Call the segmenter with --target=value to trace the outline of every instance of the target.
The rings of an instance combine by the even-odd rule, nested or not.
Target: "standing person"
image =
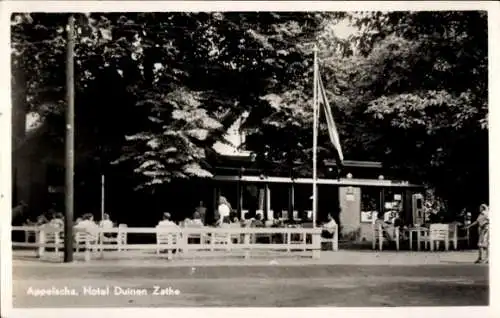
[[[218,219],[216,223],[219,227],[223,222],[223,220],[227,217],[228,219],[232,210],[231,206],[227,199],[223,196],[222,195],[219,199],[218,212]]]
[[[489,207],[485,204],[480,204],[480,213],[476,220],[471,224],[465,227],[465,229],[469,229],[471,227],[478,225],[479,236],[478,243],[479,253],[478,258],[474,263],[483,263],[488,264],[489,240]]]
[[[199,214],[200,218],[204,225],[206,222],[206,208],[203,201],[200,201],[199,204],[198,208],[197,206],[195,212]]]

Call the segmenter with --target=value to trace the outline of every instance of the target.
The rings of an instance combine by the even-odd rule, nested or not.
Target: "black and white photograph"
[[[11,261],[12,309],[79,308],[279,307],[488,307],[490,303],[490,245],[489,90],[490,27],[488,5],[472,10],[415,10],[337,10],[334,1],[317,8],[302,0],[302,11],[253,6],[233,9],[227,0],[227,9],[207,10],[141,10],[141,2],[131,11],[116,7],[78,9],[18,11],[10,12],[9,75],[9,111],[0,114],[10,117],[9,166],[2,166],[2,178],[8,181],[10,192],[2,196],[12,213],[2,238],[7,239]]]

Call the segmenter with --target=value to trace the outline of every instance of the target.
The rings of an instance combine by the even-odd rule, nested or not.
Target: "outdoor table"
[[[413,242],[412,237],[413,239],[413,234],[416,233],[417,239],[417,250],[420,251],[421,247],[420,248],[421,237],[427,237],[429,234],[429,229],[424,227],[414,227],[407,229],[407,230],[409,234],[409,244],[410,250],[413,250]]]

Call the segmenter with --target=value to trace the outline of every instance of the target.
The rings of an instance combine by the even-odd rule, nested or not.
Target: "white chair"
[[[459,224],[455,223],[451,223],[453,224],[449,224],[449,228],[450,240],[453,245],[453,249],[456,250],[458,249],[458,245],[459,241],[465,241],[468,247],[469,245],[470,247],[470,238],[469,229],[461,229],[459,228]]]
[[[372,231],[373,235],[372,240],[372,249],[375,250],[377,246],[377,242],[378,244],[378,248],[381,252],[383,249],[383,244],[386,239],[384,235],[384,231],[387,232],[385,231],[380,223],[372,223]],[[394,227],[394,236],[393,238],[396,244],[396,250],[399,251],[400,235],[399,231],[399,227]]]
[[[444,243],[445,249],[447,251],[449,250],[450,234],[449,225],[447,224],[432,224],[430,225],[429,234],[429,238],[430,250],[433,252],[434,248],[439,249],[440,245],[440,241]]]
[[[53,246],[56,254],[58,254],[60,248],[63,248],[64,236],[64,231],[61,229],[53,227],[49,225],[48,225],[43,228],[44,234],[44,241],[43,243]]]
[[[176,228],[172,226],[157,226],[156,229],[157,230],[156,237],[157,245],[156,254],[159,255],[161,250],[167,250],[168,258],[169,260],[172,259],[173,251],[175,249],[174,246],[178,244],[180,236],[180,231]]]
[[[126,250],[127,240],[127,231],[128,227],[127,224],[119,224],[118,229],[117,237],[118,251]]]
[[[77,231],[74,236],[75,248],[76,252],[79,252],[81,248],[83,250],[84,250],[86,246],[87,237],[87,233],[86,233],[82,231]]]
[[[188,244],[193,244],[192,241],[195,241],[194,245],[199,243],[195,242],[198,241],[202,244],[207,242],[205,235],[201,234],[193,233],[189,233],[188,235],[187,233],[186,241],[184,241]],[[184,224],[184,228],[189,229],[199,229],[204,228],[204,225],[199,223],[193,222],[189,222]]]
[[[240,244],[242,241],[242,236],[239,234],[232,234],[231,237],[231,242],[234,244]],[[241,225],[238,223],[231,223],[229,228],[241,228]]]
[[[417,251],[421,251],[421,246],[424,245],[424,249],[427,249],[429,244],[429,229],[421,226],[420,225],[416,225],[415,227],[408,229],[410,250],[414,249],[413,248],[413,239],[414,235],[412,234],[416,234]]]
[[[75,231],[74,236],[75,247],[77,252],[81,249],[85,250],[85,249],[89,248],[95,252],[98,248],[99,239],[98,234],[94,233],[83,228],[75,228],[74,231]]]
[[[224,245],[225,249],[229,249],[229,245],[231,244],[231,235],[228,231],[228,233],[213,232],[212,234],[211,232],[211,239],[210,241],[212,246],[211,248],[212,252],[214,250],[216,245]],[[231,224],[223,224],[221,228],[218,229],[227,229],[231,228]]]

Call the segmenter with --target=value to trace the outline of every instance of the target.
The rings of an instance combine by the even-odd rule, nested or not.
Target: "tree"
[[[364,33],[350,40],[359,42],[360,51],[366,56],[358,71],[366,79],[357,88],[370,93],[359,105],[374,123],[369,138],[367,150],[378,154],[389,166],[401,169],[405,175],[414,175],[418,180],[436,188],[437,193],[450,201],[452,210],[469,203],[476,204],[488,198],[487,68],[487,20],[485,12],[455,12],[442,12],[376,13],[353,20],[355,24],[364,28]]]
[[[437,194],[451,201],[450,209],[487,199],[488,154],[487,104],[487,21],[485,12],[384,12],[356,13],[349,16],[351,23],[359,29],[346,41],[338,40],[329,30],[319,38],[321,74],[326,85],[341,138],[345,157],[350,159],[379,160],[394,171],[394,177],[411,177],[416,181],[436,188]],[[283,154],[301,158],[303,162],[311,162],[312,126],[311,106],[312,75],[304,72],[301,88],[268,95],[265,100],[272,108],[261,121],[260,132],[255,133],[249,144],[252,148],[270,152],[273,159],[285,161]],[[320,127],[320,157],[331,156],[332,147],[328,147],[325,127]]]
[[[205,150],[221,137],[232,120],[247,109],[258,109],[262,103],[261,97],[271,91],[281,91],[292,84],[308,67],[302,63],[305,50],[302,44],[315,37],[314,33],[322,27],[326,15],[315,13],[300,14],[284,13],[144,13],[78,15],[78,36],[76,52],[77,96],[77,141],[80,158],[96,159],[101,162],[113,161],[128,165],[143,178],[139,185],[146,186],[164,183],[176,178],[211,175],[203,166]],[[67,16],[60,15],[54,20],[51,14],[12,15],[14,79],[26,69],[35,70],[43,76],[25,78],[26,90],[20,100],[29,100],[29,109],[39,112],[54,123],[52,134],[61,145],[64,127],[62,114],[64,109],[64,32]],[[120,149],[110,147],[123,141],[123,135],[128,136]],[[106,128],[111,120],[114,124],[111,129]],[[106,97],[110,90],[114,100]]]

